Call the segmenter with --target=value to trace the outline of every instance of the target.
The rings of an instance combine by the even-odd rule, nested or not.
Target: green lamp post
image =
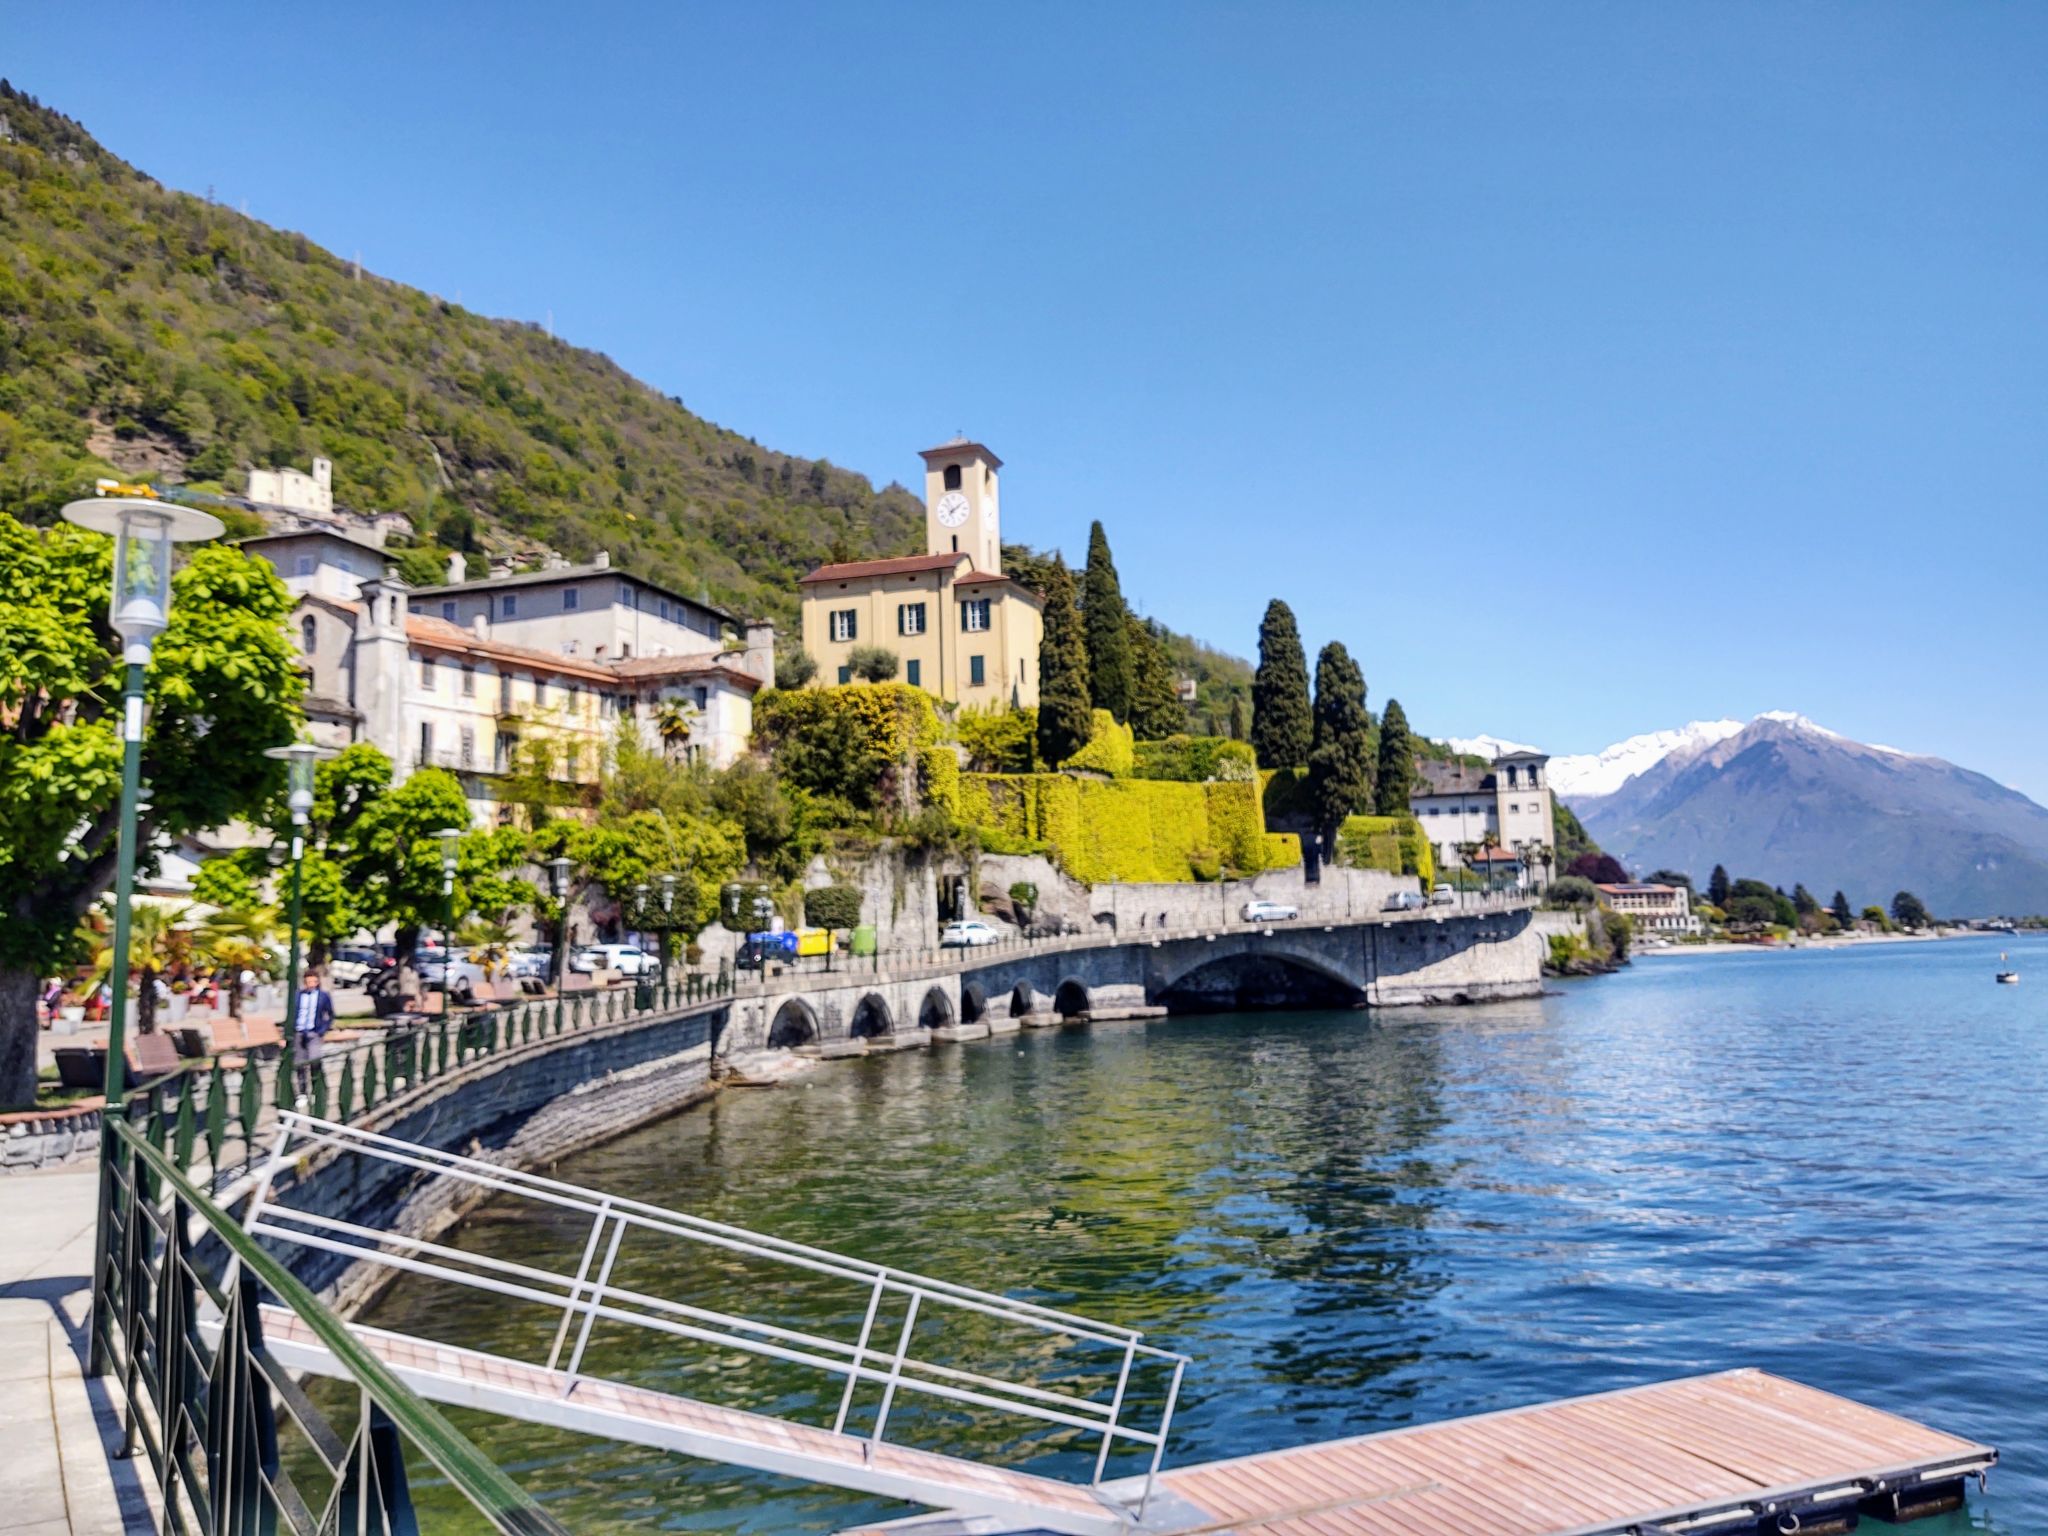
[[[441,1014],[444,1020],[449,1017],[451,992],[450,975],[454,962],[452,929],[455,918],[453,897],[460,843],[464,833],[460,828],[445,828],[433,834],[439,845],[443,880],[442,891],[444,906],[444,961],[441,980],[442,1007]]]
[[[550,892],[560,905],[554,945],[555,1033],[560,1035],[564,1027],[564,1010],[563,991],[567,961],[567,937],[569,922],[568,899],[573,862],[565,856],[559,856],[546,862]]]
[[[288,804],[292,827],[290,848],[289,951],[286,1003],[287,1031],[294,1025],[301,970],[302,865],[313,800],[316,763],[333,755],[329,750],[309,743],[297,743],[267,750],[266,755],[286,762],[288,775]]]

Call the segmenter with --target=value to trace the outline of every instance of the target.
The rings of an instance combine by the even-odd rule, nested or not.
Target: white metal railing
[[[1100,1437],[1090,1486],[1099,1484],[1117,1442],[1151,1448],[1140,1519],[1159,1469],[1188,1357],[1143,1343],[1138,1330],[886,1266],[287,1110],[281,1114],[269,1157],[257,1174],[243,1224],[252,1235],[559,1310],[560,1316],[543,1366],[564,1375],[564,1396],[580,1379],[591,1332],[599,1321],[627,1323],[660,1334],[809,1368],[845,1379],[830,1429],[843,1435],[861,1383],[881,1388],[870,1442],[881,1443],[899,1393],[916,1393],[962,1407],[988,1409]],[[275,1177],[323,1148],[590,1217],[591,1225],[573,1274],[454,1247],[288,1206],[273,1193]],[[616,1285],[611,1276],[628,1232],[671,1238],[852,1283],[865,1298],[864,1321],[852,1342]],[[1108,1399],[922,1359],[912,1348],[919,1319],[943,1308],[975,1315],[1100,1352],[1096,1373],[1115,1377]],[[1142,1368],[1168,1375],[1155,1428],[1140,1428],[1128,1415],[1134,1372]],[[906,1313],[892,1343],[874,1337],[888,1297],[903,1299]]]

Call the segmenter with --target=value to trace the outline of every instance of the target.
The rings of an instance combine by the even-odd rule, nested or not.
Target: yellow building
[[[898,657],[898,679],[947,701],[971,705],[1036,707],[1043,604],[1035,594],[1002,574],[997,472],[1002,462],[982,444],[959,440],[923,452],[926,465],[927,554],[822,566],[802,577],[802,645],[819,663],[818,683],[830,687],[852,682],[851,657],[856,648],[877,647]]]

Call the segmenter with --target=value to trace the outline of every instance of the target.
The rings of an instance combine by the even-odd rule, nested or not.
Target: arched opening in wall
[[[774,1017],[766,1044],[771,1048],[789,1048],[814,1043],[818,1038],[818,1026],[815,1014],[808,1004],[799,999],[793,998],[785,1001]]]
[[[870,993],[863,997],[856,1009],[851,1022],[850,1033],[853,1038],[863,1038],[887,1035],[893,1030],[893,1020],[886,1004],[877,994]]]
[[[1358,987],[1313,965],[1288,958],[1254,954],[1223,957],[1198,965],[1161,989],[1157,1000],[1175,1011],[1243,1011],[1266,1008],[1352,1008],[1364,1005],[1365,995]]]
[[[1010,995],[1009,1014],[1012,1018],[1024,1017],[1034,1011],[1036,995],[1029,984],[1019,983]]]
[[[953,1025],[955,1016],[952,1001],[943,988],[935,986],[929,989],[921,1002],[918,1019],[918,1027],[929,1030]]]
[[[1089,996],[1086,988],[1077,981],[1069,979],[1059,985],[1054,998],[1054,1010],[1063,1018],[1071,1019],[1086,1016],[1089,1011]]]
[[[966,983],[961,989],[961,1016],[964,1023],[975,1023],[983,1020],[987,1012],[987,999],[983,988],[977,983]]]

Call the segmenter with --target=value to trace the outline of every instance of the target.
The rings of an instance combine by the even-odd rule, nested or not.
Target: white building
[[[1690,893],[1684,886],[1644,883],[1600,884],[1597,888],[1608,906],[1631,919],[1638,929],[1651,932],[1696,934],[1700,931],[1700,921],[1690,910]]]
[[[334,516],[331,460],[315,457],[310,475],[293,468],[249,469],[245,495],[249,501],[288,512],[324,517]]]
[[[1490,845],[1517,854],[1517,875],[1525,884],[1532,870],[1546,867],[1555,855],[1554,807],[1547,779],[1547,754],[1519,750],[1499,756],[1484,771],[1465,764],[1419,759],[1409,805],[1433,848],[1438,867],[1453,868],[1465,865],[1464,847]]]
[[[773,680],[774,629],[766,623],[742,625],[721,610],[614,570],[607,562],[416,591],[384,568],[382,552],[331,530],[307,530],[246,540],[244,547],[272,563],[298,598],[292,624],[309,684],[305,707],[316,740],[331,746],[366,740],[387,753],[401,779],[418,767],[440,767],[461,775],[478,820],[495,822],[510,812],[500,796],[509,775],[538,764],[564,784],[593,784],[620,720],[632,720],[645,744],[722,767],[747,749],[754,694]],[[662,739],[665,716],[688,726],[681,740]]]

